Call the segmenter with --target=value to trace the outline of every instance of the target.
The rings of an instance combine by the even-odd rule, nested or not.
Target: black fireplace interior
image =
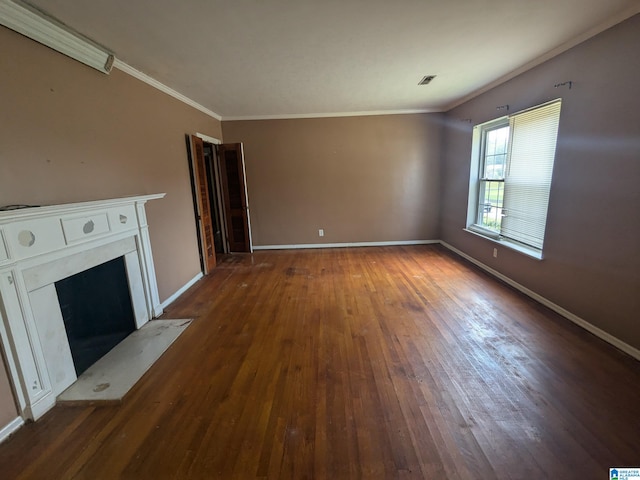
[[[124,257],[120,257],[57,282],[55,284],[67,335],[77,375],[80,375],[121,341],[135,330],[135,321],[126,272]]]

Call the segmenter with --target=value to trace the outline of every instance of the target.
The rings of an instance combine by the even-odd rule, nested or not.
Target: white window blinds
[[[528,245],[537,249],[542,249],[544,237],[549,196],[555,152],[561,104],[559,100],[539,107],[512,115],[509,120],[511,136],[504,191],[504,206],[501,233],[503,237]]]

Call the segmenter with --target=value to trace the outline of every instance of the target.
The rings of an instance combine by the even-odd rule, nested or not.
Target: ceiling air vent
[[[418,85],[426,85],[430,83],[436,76],[437,75],[426,75],[428,76],[424,76],[419,82]]]

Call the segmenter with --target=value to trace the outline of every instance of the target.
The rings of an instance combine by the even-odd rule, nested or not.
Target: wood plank
[[[437,246],[263,252],[223,257],[215,270],[167,309],[166,318],[195,318],[194,322],[128,394],[122,405],[105,407],[56,407],[38,423],[26,425],[0,447],[0,470],[3,478],[187,478],[354,479],[605,478],[610,466],[637,465],[640,421],[640,363]]]

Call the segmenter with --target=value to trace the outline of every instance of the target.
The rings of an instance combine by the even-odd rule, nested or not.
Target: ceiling
[[[389,113],[409,111],[443,111],[509,77],[640,11],[638,0],[228,0],[28,0],[32,4],[115,53],[120,60],[221,116],[225,119],[295,117],[363,113]],[[428,86],[417,85],[424,75],[437,75]]]

